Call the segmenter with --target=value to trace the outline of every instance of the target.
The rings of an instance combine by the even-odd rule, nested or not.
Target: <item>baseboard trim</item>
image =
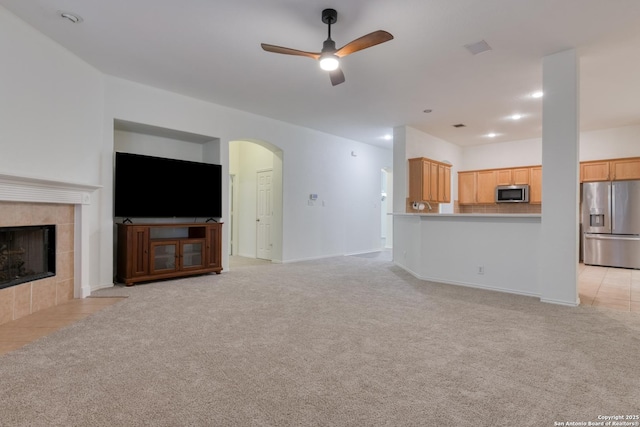
[[[557,300],[545,298],[540,298],[541,302],[553,304],[566,306],[571,307],[576,307],[580,305],[580,304],[579,300],[575,302],[570,302],[562,300]]]
[[[473,283],[454,281],[439,278],[420,275],[400,264],[394,263],[396,265],[420,280],[427,281],[435,283],[465,287],[499,292],[530,297],[540,298],[540,295],[535,293],[529,292],[483,285]]]
[[[344,256],[356,256],[360,255],[373,253],[377,252],[381,252],[385,250],[384,248],[379,248],[375,249],[363,251],[361,251],[355,252],[345,253]]]
[[[344,254],[333,254],[331,255],[324,255],[315,257],[299,258],[297,259],[283,260],[280,262],[283,264],[293,263],[300,262],[318,260],[331,258],[340,257],[344,256]]]

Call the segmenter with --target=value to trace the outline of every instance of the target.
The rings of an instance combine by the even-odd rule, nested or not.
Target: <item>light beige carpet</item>
[[[587,307],[571,308],[540,303],[537,299],[420,281],[380,258],[359,256],[289,264],[271,264],[241,268],[219,274],[101,290],[98,296],[125,295],[129,298],[94,315],[0,358],[0,426],[554,426],[554,422],[595,421],[599,415],[640,414],[640,315]]]

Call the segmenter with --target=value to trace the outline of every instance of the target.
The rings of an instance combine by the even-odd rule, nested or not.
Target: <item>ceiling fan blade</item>
[[[330,77],[332,85],[335,86],[344,82],[345,78],[344,74],[340,68],[335,69],[337,70],[330,71]]]
[[[335,54],[339,57],[343,57],[363,49],[377,45],[393,39],[393,35],[387,32],[382,30],[377,31],[373,32],[354,40],[337,50]]]
[[[270,52],[290,55],[303,56],[309,57],[317,60],[320,56],[320,53],[309,52],[278,46],[262,43],[261,46],[264,50]]]

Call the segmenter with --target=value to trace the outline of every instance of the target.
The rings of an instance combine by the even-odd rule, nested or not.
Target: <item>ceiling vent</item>
[[[488,51],[493,49],[488,45],[487,41],[482,40],[481,41],[474,43],[465,45],[464,47],[468,50],[471,54],[476,55],[483,52]]]
[[[461,123],[460,124],[456,124],[452,125],[453,127],[458,128],[466,127],[466,125]]]

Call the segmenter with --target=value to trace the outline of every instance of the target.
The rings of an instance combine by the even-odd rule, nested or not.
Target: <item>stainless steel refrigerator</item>
[[[583,248],[584,252],[584,264],[640,269],[640,179],[631,181],[593,182],[583,184],[582,203],[582,226],[584,234]]]

